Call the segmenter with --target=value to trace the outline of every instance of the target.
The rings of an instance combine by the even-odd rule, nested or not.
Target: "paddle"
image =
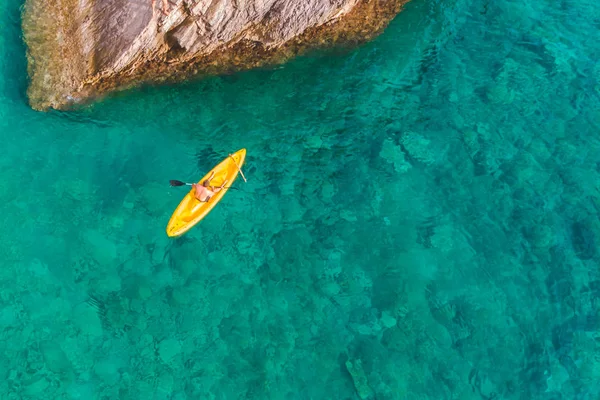
[[[233,160],[235,164],[238,169],[238,170],[242,176],[242,177],[247,184],[247,180],[242,171],[239,165],[235,159],[232,155],[232,154],[227,155]]]
[[[175,187],[187,185],[191,186],[194,184],[190,183],[186,183],[178,180],[171,180],[169,181],[171,186]]]
[[[171,180],[169,181],[171,186],[175,187],[189,185],[187,186],[191,186],[194,184],[190,183],[186,183],[178,180]],[[233,189],[240,190],[239,188],[229,186],[225,186],[222,188],[226,189],[233,188]]]
[[[170,185],[174,187],[182,186],[189,185],[187,186],[191,186],[194,184],[190,183],[186,183],[178,180],[170,180]],[[227,155],[233,160],[237,168],[245,182],[247,182],[247,180],[242,171],[239,165],[235,159],[232,155],[232,154]],[[231,186],[227,187],[223,187],[226,188],[232,188]],[[238,188],[233,188],[235,189],[237,189]]]

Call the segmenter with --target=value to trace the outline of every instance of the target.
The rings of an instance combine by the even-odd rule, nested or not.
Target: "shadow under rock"
[[[589,260],[597,257],[598,255],[597,237],[595,233],[592,229],[589,222],[585,221],[576,221],[571,227],[571,239],[573,247],[578,257],[582,260]]]
[[[1,18],[9,23],[0,25],[1,29],[0,34],[7,46],[1,49],[9,49],[0,55],[0,74],[4,77],[5,87],[5,96],[10,99],[15,99],[24,104],[28,104],[28,99],[26,94],[28,82],[26,52],[26,47],[21,36],[21,1],[8,0],[9,6],[2,9],[9,12]]]

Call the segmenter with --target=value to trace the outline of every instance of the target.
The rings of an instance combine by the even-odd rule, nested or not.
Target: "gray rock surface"
[[[308,49],[347,43],[360,43],[378,34],[401,9],[406,0],[49,0],[26,0],[23,16],[23,29],[28,51],[28,67],[31,80],[28,95],[32,107],[39,110],[51,108],[65,109],[77,103],[84,103],[114,90],[124,89],[143,82],[179,81],[193,76],[222,73],[282,62]]]

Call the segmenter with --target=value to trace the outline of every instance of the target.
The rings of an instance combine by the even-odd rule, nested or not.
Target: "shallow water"
[[[0,285],[0,399],[353,399],[359,396],[382,399],[594,399],[600,397],[600,219],[600,42],[592,39],[600,27],[600,3],[594,1],[506,0],[414,0],[379,39],[354,51],[308,56],[276,69],[247,72],[174,87],[147,88],[126,92],[75,113],[35,113],[26,105],[26,65],[20,29],[19,0],[0,0],[0,219]],[[179,240],[168,239],[163,229],[186,189],[169,187],[168,179],[196,180],[226,155],[243,147],[248,149],[245,175],[205,220]]]

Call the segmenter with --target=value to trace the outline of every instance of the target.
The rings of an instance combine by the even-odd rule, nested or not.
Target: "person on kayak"
[[[207,202],[217,193],[223,189],[228,180],[225,180],[220,187],[214,187],[210,185],[210,181],[214,176],[215,172],[213,171],[209,177],[209,178],[202,182],[202,184],[198,184],[194,183],[192,186],[195,190],[195,198],[201,202]]]

